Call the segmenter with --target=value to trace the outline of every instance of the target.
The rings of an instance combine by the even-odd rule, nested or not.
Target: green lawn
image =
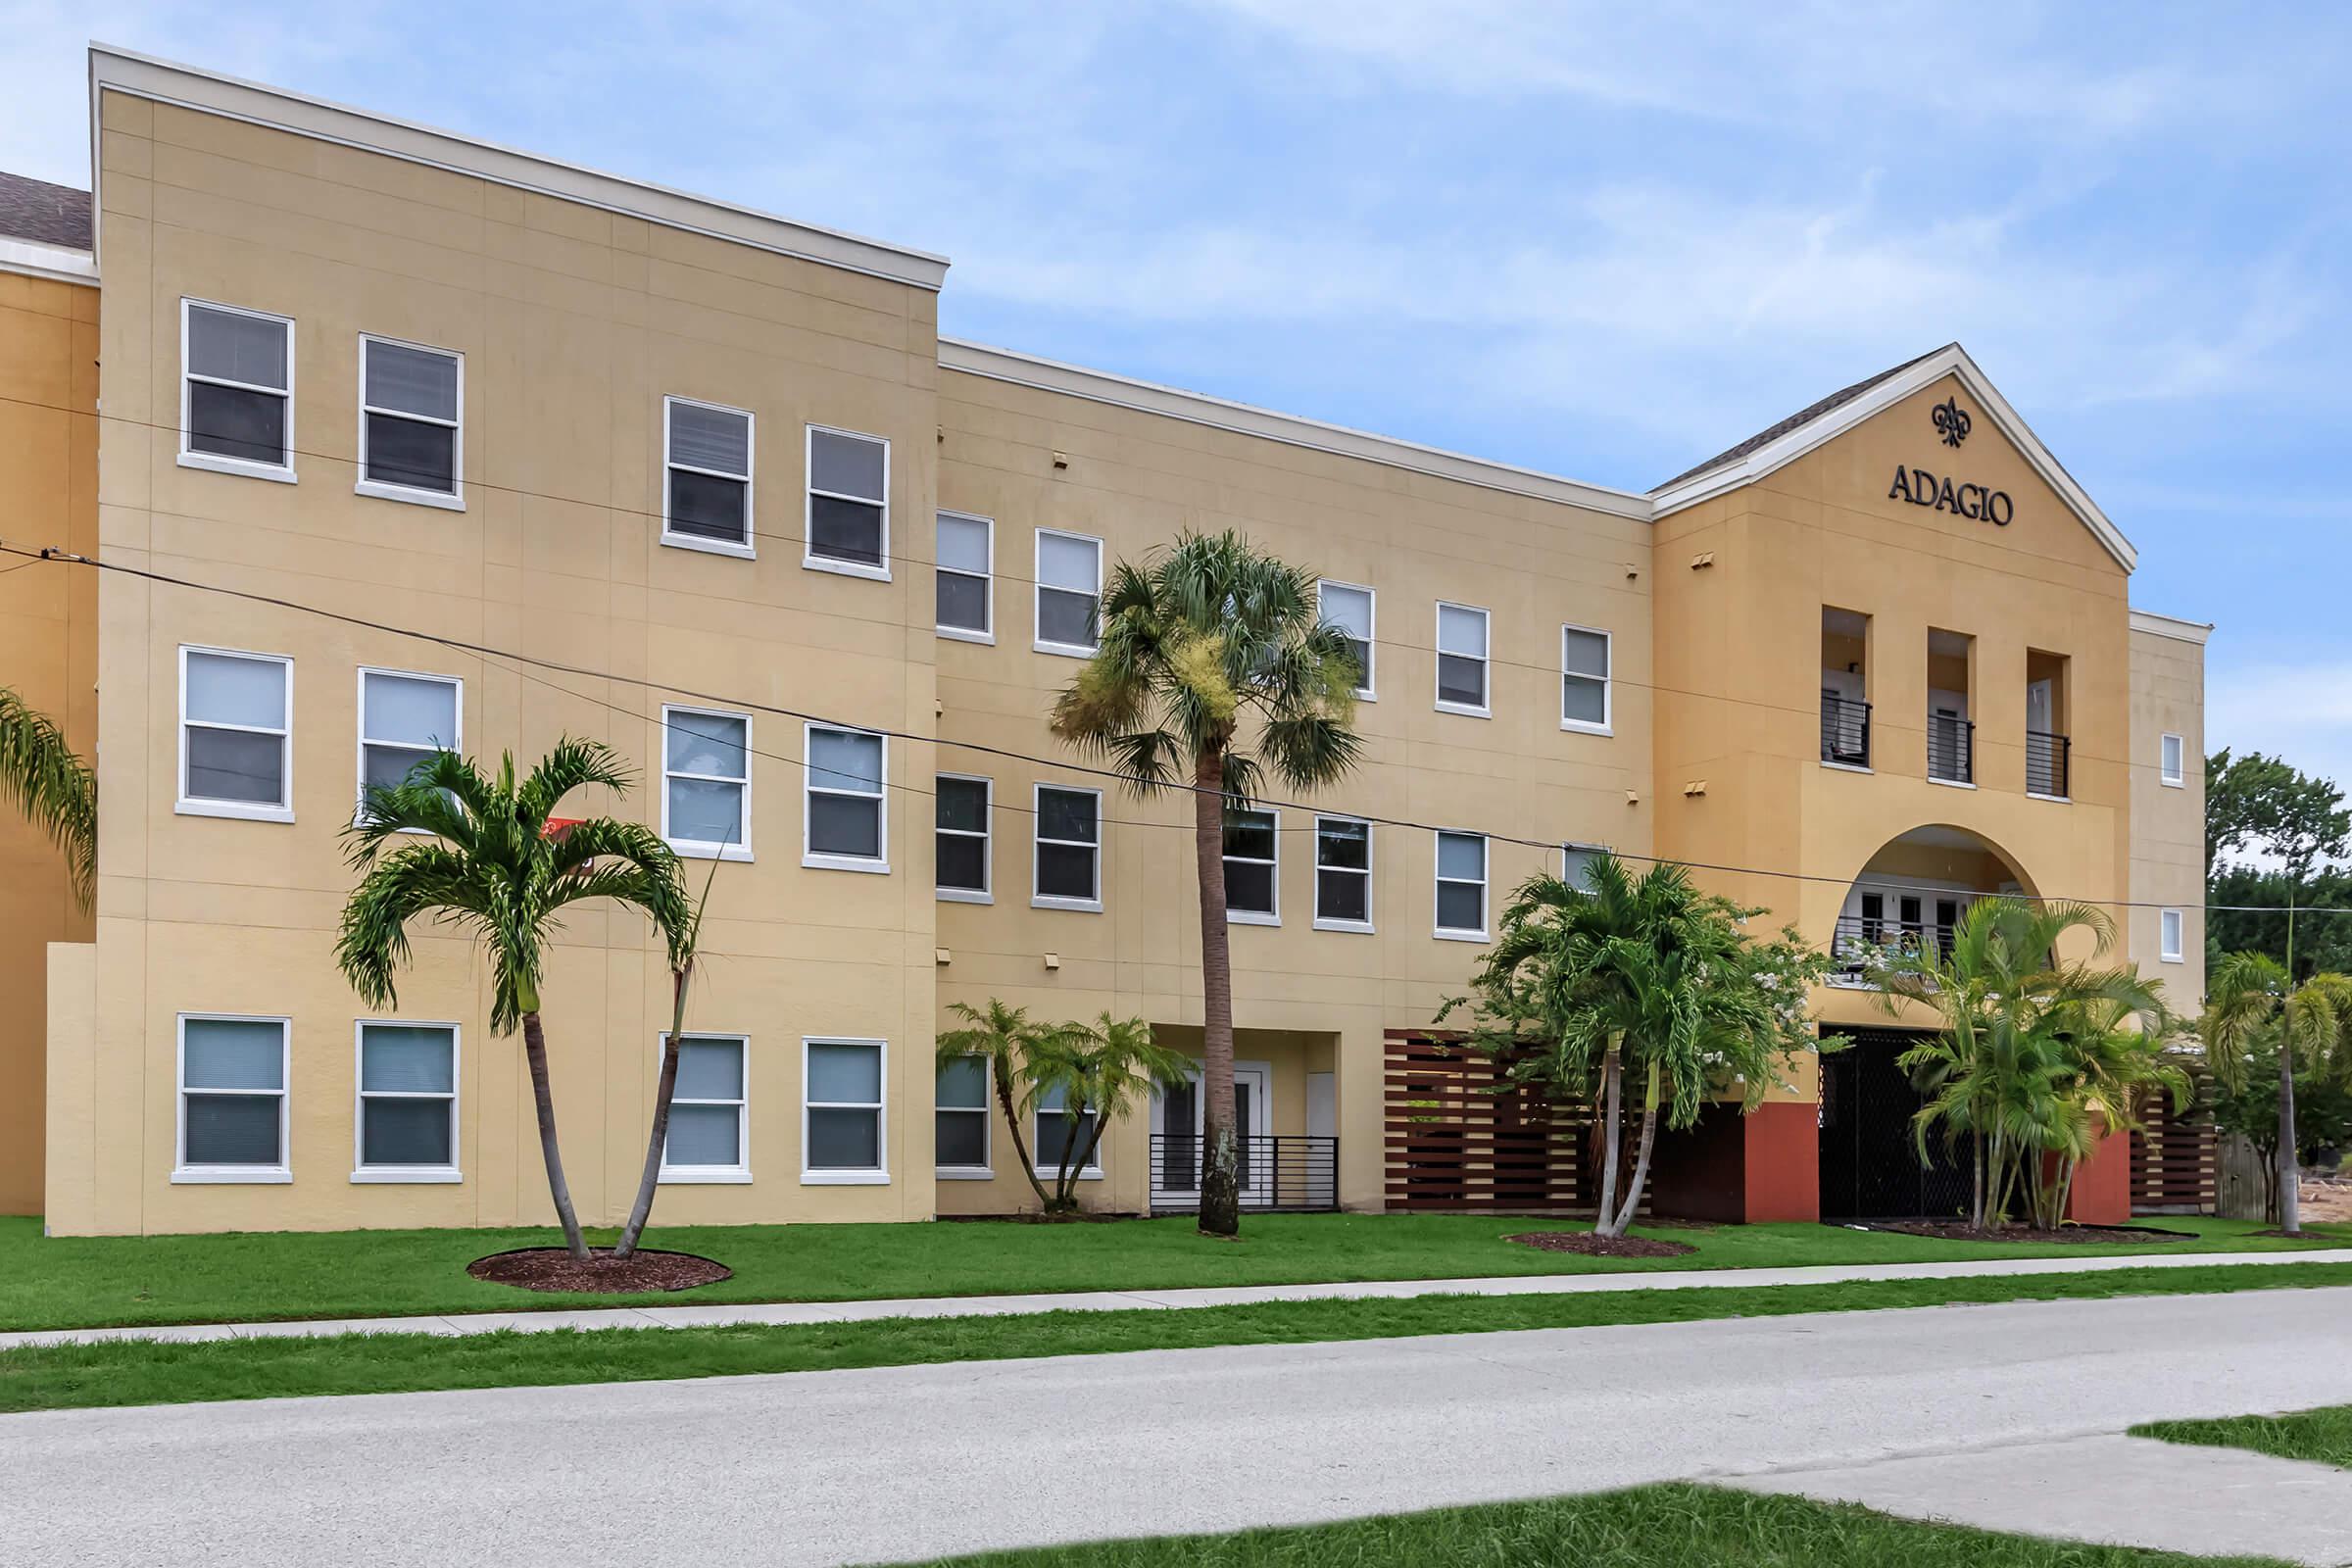
[[[2254,1238],[2255,1222],[2187,1218],[2161,1222],[2196,1240],[2114,1246],[1963,1244],[1804,1223],[1652,1231],[1696,1247],[1688,1257],[1646,1261],[1602,1261],[1503,1244],[1502,1236],[1565,1222],[1471,1215],[1283,1215],[1247,1217],[1240,1243],[1203,1240],[1190,1218],[1067,1225],[974,1223],[662,1228],[647,1245],[711,1255],[735,1269],[733,1279],[682,1295],[545,1296],[473,1281],[463,1267],[480,1254],[552,1241],[548,1230],[397,1230],[126,1238],[42,1238],[37,1219],[0,1218],[0,1330],[725,1301],[824,1300],[954,1295],[1820,1264],[1851,1264],[2184,1250],[2272,1250],[2352,1244],[2352,1227],[2313,1227],[2309,1243]]]
[[[475,1388],[636,1381],[1226,1346],[1307,1343],[1455,1333],[1652,1323],[1957,1303],[2352,1286],[2352,1263],[2291,1263],[2252,1270],[2228,1267],[2136,1269],[2016,1278],[1920,1279],[1847,1285],[1286,1302],[1178,1310],[1059,1311],[1029,1315],[791,1326],[519,1332],[454,1338],[411,1334],[272,1338],[183,1344],[132,1341],[0,1351],[0,1411]]]
[[[2352,1470],[2352,1406],[2332,1406],[2283,1414],[2162,1422],[2132,1429],[2132,1435],[2181,1444],[2240,1447],[2273,1456],[2313,1461]]]
[[[2124,1547],[2080,1544],[1897,1520],[1857,1507],[1675,1484],[1563,1498],[1442,1510],[1303,1528],[1260,1530],[1232,1535],[1130,1541],[937,1559],[930,1568],[2142,1568],[2269,1564],[2271,1559],[2189,1557]]]

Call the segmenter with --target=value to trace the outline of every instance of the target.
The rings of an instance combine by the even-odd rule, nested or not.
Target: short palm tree
[[[1186,1056],[1155,1044],[1151,1025],[1142,1018],[1116,1019],[1105,1010],[1094,1024],[1070,1023],[1053,1031],[1027,1060],[1033,1102],[1050,1098],[1060,1103],[1064,1131],[1055,1170],[1055,1190],[1047,1206],[1050,1212],[1068,1213],[1078,1209],[1076,1184],[1082,1172],[1098,1165],[1098,1151],[1107,1126],[1128,1116],[1145,1094],[1188,1080],[1193,1066]]]
[[[1226,813],[1247,807],[1269,772],[1290,790],[1304,792],[1335,783],[1356,766],[1363,745],[1352,726],[1357,665],[1343,632],[1320,621],[1314,575],[1254,548],[1231,530],[1213,535],[1188,533],[1141,564],[1120,563],[1101,606],[1098,650],[1053,709],[1053,731],[1088,755],[1103,758],[1141,795],[1176,788],[1192,791],[1201,934],[1203,1012],[1202,1062],[1204,1159],[1199,1228],[1210,1235],[1233,1236],[1239,1228],[1239,1148],[1236,1140],[1231,986],[1223,847]]]
[[[2102,956],[2115,941],[2113,921],[2096,906],[1991,897],[1973,903],[1955,927],[1948,950],[1936,944],[1884,954],[1870,969],[1886,1009],[1898,1014],[1907,1003],[1934,1012],[1942,1028],[1897,1058],[1929,1097],[1915,1122],[1922,1159],[1927,1159],[1931,1132],[1940,1130],[1950,1148],[1967,1139],[1973,1152],[1971,1223],[1978,1228],[2003,1223],[2013,1199],[2024,1196],[2035,1222],[2046,1227],[2061,1222],[2074,1171],[2102,1134],[2130,1126],[2130,1099],[2139,1088],[2160,1083],[2180,1087],[2159,1057],[2171,1025],[2159,985],[2142,980],[2132,967],[2061,960],[2056,950],[2073,933],[2087,932]]]
[[[2295,1081],[2298,1071],[2315,1080],[2338,1084],[2352,1081],[2352,976],[2323,972],[2296,986],[2286,966],[2263,953],[2239,953],[2226,956],[2214,969],[2199,1029],[2210,1067],[2226,1088],[2237,1090],[2245,1078],[2249,1058],[2270,1050],[2278,1063],[2278,1141],[2277,1158],[2279,1230],[2299,1235],[2299,1161],[2295,1132]]]
[[[645,825],[598,816],[558,823],[553,812],[572,792],[593,785],[625,792],[631,777],[615,753],[601,743],[566,737],[523,779],[508,753],[494,780],[455,753],[433,753],[396,786],[369,788],[357,821],[346,832],[349,864],[362,876],[343,912],[336,958],[347,979],[370,1007],[397,1007],[395,974],[411,957],[408,922],[422,917],[469,931],[488,945],[491,960],[493,1035],[522,1033],[550,1193],[571,1256],[588,1256],[562,1164],[541,1013],[545,953],[566,906],[606,898],[641,908],[663,939],[674,974],[691,960],[692,913],[674,852]]]
[[[1053,1205],[1040,1180],[1021,1127],[1034,1102],[1035,1086],[1029,1075],[1030,1065],[1052,1050],[1060,1028],[1031,1020],[1024,1009],[991,999],[983,1008],[959,1002],[950,1004],[949,1010],[964,1022],[964,1027],[940,1033],[937,1038],[937,1065],[943,1070],[967,1057],[979,1057],[985,1064],[997,1102],[1009,1133],[1016,1158],[1043,1210]]]
[[[77,904],[87,911],[94,893],[96,822],[96,782],[90,767],[72,750],[57,722],[26,705],[16,691],[0,686],[0,797],[24,813],[66,856]]]

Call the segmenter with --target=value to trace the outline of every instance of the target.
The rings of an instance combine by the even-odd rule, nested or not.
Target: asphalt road
[[[2352,1401],[2352,1288],[2055,1303],[2027,1303],[931,1366],[716,1380],[134,1408],[0,1417],[0,1552],[11,1565],[564,1565],[600,1561],[779,1565],[891,1562],[994,1546],[1283,1523],[1608,1488],[1673,1478],[1809,1471],[2117,1431],[2133,1421]]]

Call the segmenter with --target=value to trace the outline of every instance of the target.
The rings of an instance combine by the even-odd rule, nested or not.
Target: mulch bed
[[[2056,1229],[2038,1229],[2016,1226],[1997,1229],[1979,1228],[1960,1220],[1941,1221],[1926,1220],[1875,1223],[1857,1228],[1949,1241],[1996,1243],[2109,1244],[2120,1242],[2167,1242],[2191,1238],[2184,1233],[2144,1228],[2086,1225],[2069,1225]]]
[[[1697,1250],[1685,1243],[1634,1236],[1604,1238],[1591,1232],[1542,1231],[1506,1236],[1506,1241],[1525,1245],[1543,1250],[1590,1256],[1627,1258],[1660,1258],[1687,1255]]]
[[[612,1294],[684,1291],[729,1279],[733,1271],[711,1259],[680,1252],[641,1250],[628,1259],[615,1259],[609,1249],[594,1250],[587,1261],[574,1260],[563,1248],[538,1248],[507,1251],[478,1258],[467,1266],[467,1274],[484,1281],[539,1292]]]

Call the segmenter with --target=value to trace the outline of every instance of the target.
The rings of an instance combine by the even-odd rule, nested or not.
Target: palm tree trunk
[[[2282,1041],[2279,1049],[2278,1150],[2277,1164],[2278,1230],[2289,1235],[2300,1235],[2299,1208],[2299,1162],[2297,1156],[2291,1041]]]
[[[1638,1213],[1651,1160],[1658,1112],[1653,1094],[1652,1102],[1645,1104],[1638,1146],[1638,1153],[1623,1204],[1607,1234],[1613,1237],[1623,1236]]]
[[[992,1074],[999,1103],[1005,1120],[1020,1168],[1038,1200],[1041,1214],[1053,1206],[1048,1194],[1037,1174],[1036,1165],[1022,1134],[1018,1114],[1013,1101],[1010,1070],[1003,1059],[999,1058],[992,1062]]]
[[[551,1197],[565,1238],[566,1250],[574,1260],[586,1260],[590,1254],[580,1229],[561,1158],[541,1016],[535,1009],[522,1012],[526,1060],[531,1076],[541,1147]]]
[[[1239,1229],[1239,1147],[1237,1142],[1230,956],[1223,857],[1224,772],[1222,749],[1204,748],[1197,765],[1194,794],[1197,864],[1200,893],[1203,997],[1202,1067],[1204,1160],[1201,1176],[1199,1229],[1204,1235],[1234,1237]]]
[[[1984,1140],[1981,1129],[1972,1130],[1972,1227],[1981,1231],[1984,1227],[1985,1183],[1984,1160]]]
[[[1618,1040],[1613,1036],[1604,1055],[1602,1070],[1602,1089],[1604,1109],[1600,1152],[1600,1187],[1595,1229],[1597,1234],[1606,1235],[1614,1213],[1621,1128],[1621,1105],[1620,1087],[1622,1070]]]
[[[618,1260],[633,1256],[655,1200],[672,1107],[691,968],[673,970],[673,1026],[665,1035],[640,1185],[612,1255]]]

